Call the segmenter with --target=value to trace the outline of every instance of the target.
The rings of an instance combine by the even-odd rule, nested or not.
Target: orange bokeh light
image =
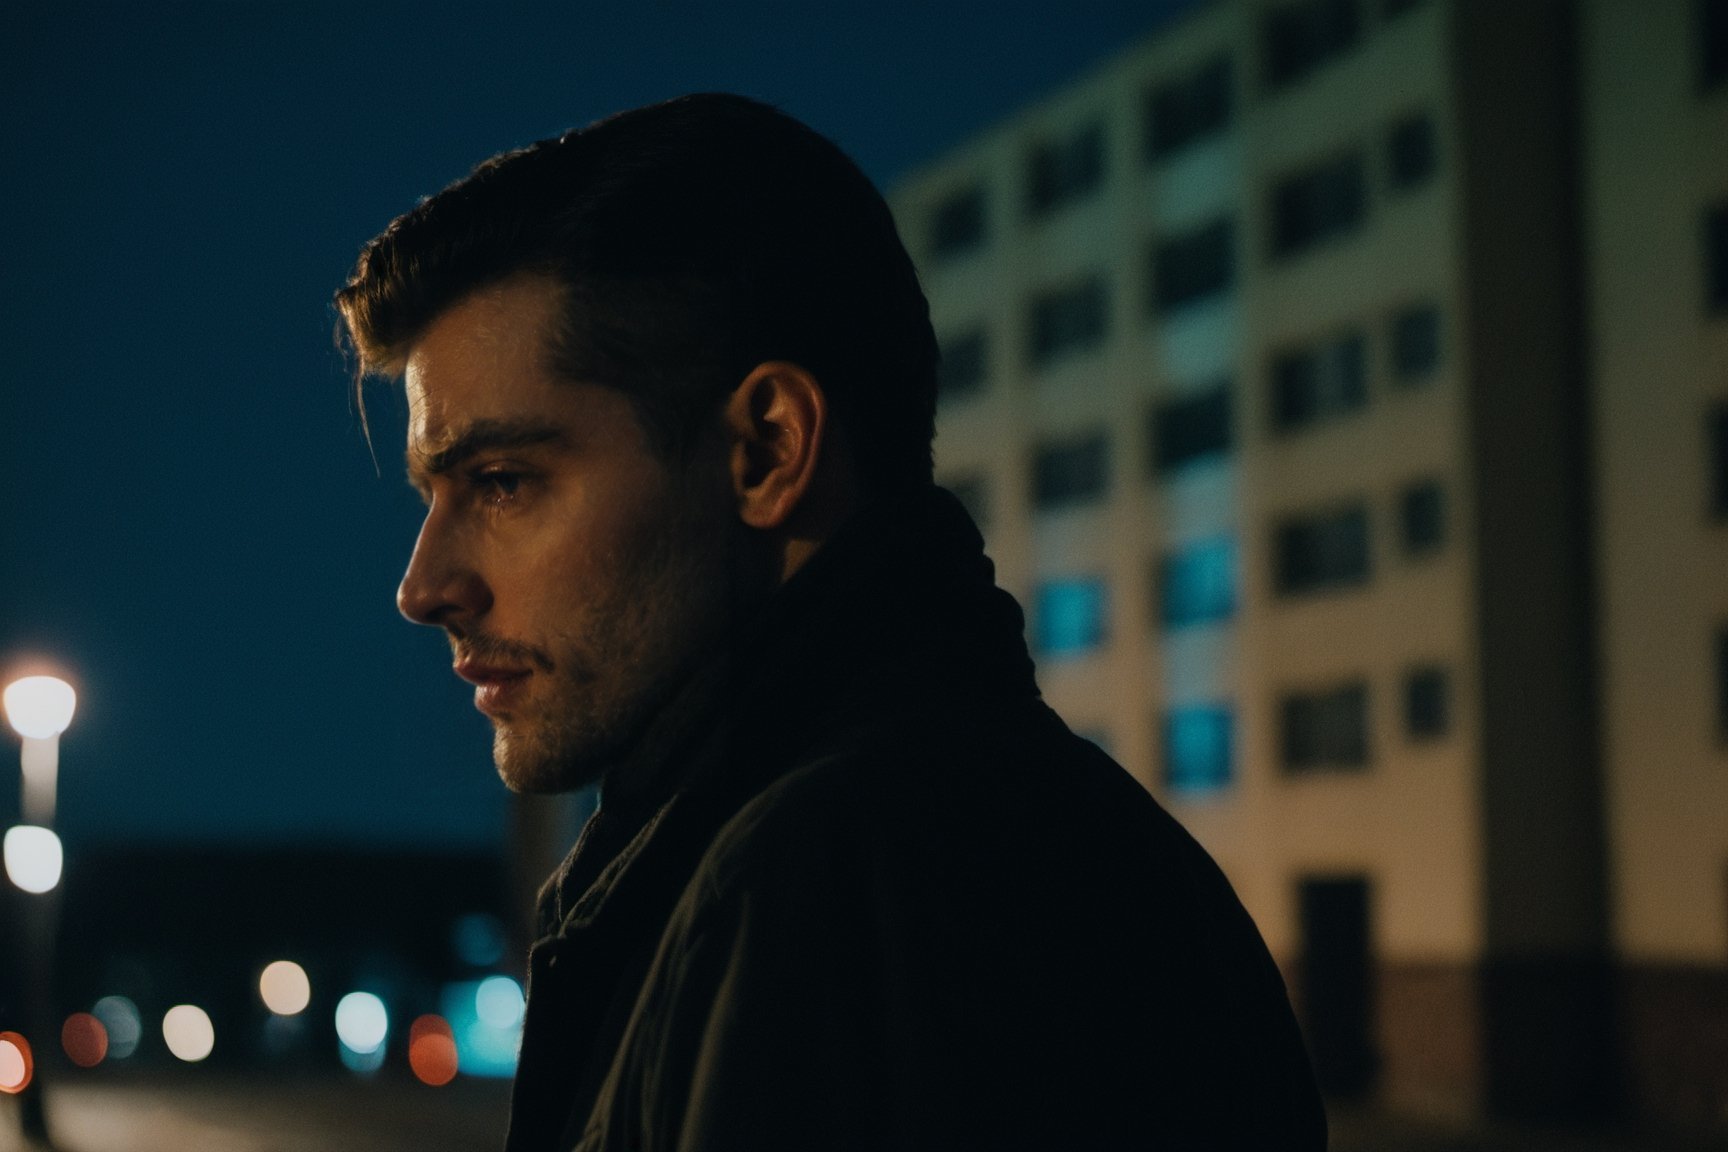
[[[428,1085],[442,1086],[454,1079],[458,1070],[457,1052],[451,1027],[442,1017],[430,1014],[417,1017],[410,1026],[409,1059],[410,1067],[416,1077]]]
[[[0,1032],[0,1093],[15,1094],[22,1092],[29,1084],[33,1076],[33,1058],[30,1046],[23,1036],[14,1032]]]
[[[64,1023],[61,1036],[62,1045],[69,1059],[76,1065],[83,1068],[91,1068],[101,1063],[107,1054],[108,1044],[107,1030],[100,1020],[93,1015],[81,1012],[70,1015]]]

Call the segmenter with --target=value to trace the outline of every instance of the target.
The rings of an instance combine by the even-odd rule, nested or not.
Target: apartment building
[[[1728,1112],[1728,408],[1728,118],[1722,1],[1217,0],[911,175],[889,197],[923,276],[944,357],[937,449],[939,476],[975,510],[1004,584],[1023,601],[1046,695],[1074,728],[1102,743],[1176,813],[1223,865],[1289,976],[1327,1089],[1434,1111],[1577,1115],[1612,1105],[1718,1123]]]

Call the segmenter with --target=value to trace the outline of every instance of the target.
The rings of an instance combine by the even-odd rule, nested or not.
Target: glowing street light
[[[302,966],[288,959],[271,962],[262,972],[259,983],[260,996],[269,1010],[277,1016],[293,1016],[303,1012],[310,1002],[310,985],[308,976]]]
[[[58,740],[72,720],[76,707],[76,693],[68,683],[54,676],[25,676],[9,684],[0,696],[8,722],[23,739],[21,762],[23,773],[23,815],[25,824],[48,826],[53,823],[58,765]]]
[[[32,825],[19,825],[6,830],[1,848],[6,874],[13,884],[27,893],[42,894],[52,891],[58,884],[62,873],[64,856],[61,841],[51,829]]]

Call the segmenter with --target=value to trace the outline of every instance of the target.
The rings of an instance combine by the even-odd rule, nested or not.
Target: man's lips
[[[474,702],[477,709],[492,717],[507,711],[512,700],[520,693],[531,673],[530,669],[514,666],[481,664],[477,662],[457,661],[453,667],[459,677],[475,685]]]

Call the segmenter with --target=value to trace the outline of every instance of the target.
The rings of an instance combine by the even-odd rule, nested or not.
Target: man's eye
[[[493,502],[507,501],[517,495],[524,479],[523,473],[506,469],[489,469],[478,473],[474,477],[474,485],[479,491],[483,499]]]

